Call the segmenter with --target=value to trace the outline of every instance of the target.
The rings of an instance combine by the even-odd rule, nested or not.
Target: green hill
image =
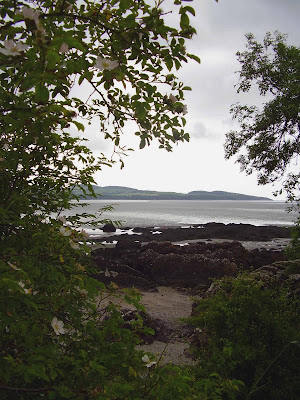
[[[192,191],[186,194],[173,192],[162,192],[147,190],[140,190],[132,188],[119,186],[106,186],[102,187],[94,185],[93,187],[98,199],[121,200],[272,200],[265,197],[260,197],[236,193],[221,191],[214,191],[210,192],[206,191]],[[74,189],[74,191],[77,195],[81,195],[82,191],[78,188]]]

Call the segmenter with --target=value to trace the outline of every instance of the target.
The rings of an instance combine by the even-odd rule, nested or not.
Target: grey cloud
[[[199,121],[197,122],[196,122],[190,132],[191,139],[195,139],[199,140],[204,139],[214,140],[218,138],[219,136],[217,132],[212,130],[206,126],[203,122]]]
[[[208,131],[205,125],[201,122],[197,122],[194,126],[193,130],[191,134],[192,137],[198,139],[204,138],[208,137]]]

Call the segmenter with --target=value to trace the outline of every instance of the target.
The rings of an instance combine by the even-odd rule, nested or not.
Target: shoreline
[[[138,227],[117,229],[111,226],[105,226],[98,230],[102,233],[97,233],[92,230],[90,234],[90,240],[92,243],[92,248],[97,248],[103,244],[106,247],[123,247],[130,243],[138,243],[142,245],[153,241],[160,242],[170,242],[179,246],[183,246],[191,243],[213,243],[238,241],[247,249],[263,248],[275,251],[280,251],[290,243],[291,239],[291,227],[270,225],[259,226],[248,224],[227,224],[211,222],[206,224],[196,224],[183,226],[151,227]],[[108,233],[106,230],[112,230]]]

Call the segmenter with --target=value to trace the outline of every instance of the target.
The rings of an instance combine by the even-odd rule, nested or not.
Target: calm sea
[[[86,200],[87,205],[73,208],[72,210],[67,210],[62,214],[69,215],[87,213],[92,213],[96,214],[100,209],[106,205],[114,205],[114,211],[110,212],[104,212],[99,218],[99,220],[107,218],[115,221],[121,220],[124,227],[126,226],[135,227],[184,226],[194,224],[204,224],[209,222],[236,223],[246,223],[256,225],[291,225],[298,215],[295,213],[289,213],[285,210],[287,206],[285,202],[273,201],[240,201],[236,200],[230,201],[178,200],[118,200],[117,202],[106,200]]]

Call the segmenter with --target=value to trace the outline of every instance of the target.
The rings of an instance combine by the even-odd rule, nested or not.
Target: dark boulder
[[[200,285],[206,284],[208,285],[216,278],[220,278],[225,275],[235,276],[237,272],[237,265],[226,259],[214,259],[206,257],[200,254],[190,255],[183,255],[171,253],[166,255],[159,255],[151,265],[149,272],[151,273],[152,279],[160,285],[165,285],[175,287],[189,287],[194,288]]]
[[[102,229],[103,231],[104,232],[108,233],[115,232],[116,232],[116,227],[112,224],[108,223],[104,225]]]

